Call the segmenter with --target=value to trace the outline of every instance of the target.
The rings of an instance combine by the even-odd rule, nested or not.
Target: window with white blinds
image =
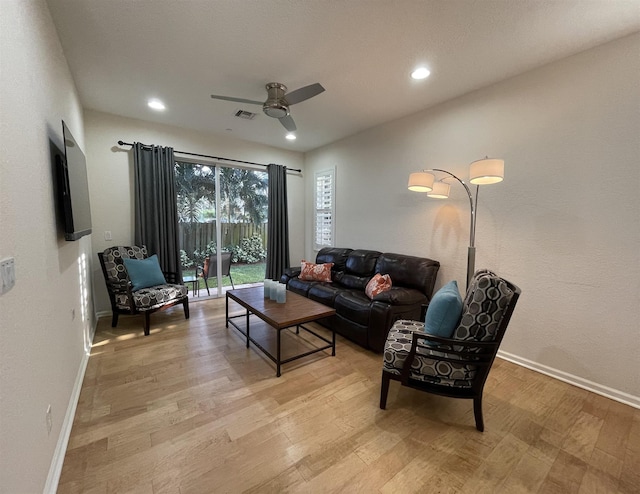
[[[335,169],[331,169],[315,173],[315,210],[314,233],[314,249],[318,250],[325,247],[334,245],[335,227]]]

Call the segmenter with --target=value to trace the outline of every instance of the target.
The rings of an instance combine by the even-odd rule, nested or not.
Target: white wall
[[[65,242],[57,229],[50,152],[50,139],[60,148],[63,142],[61,119],[65,121],[83,149],[84,137],[82,112],[72,79],[47,7],[42,0],[1,0],[0,7],[0,258],[15,257],[17,281],[15,287],[0,298],[0,492],[15,493],[43,492],[53,457],[64,453],[64,445],[57,441],[66,435],[62,428],[66,414],[73,411],[69,407],[77,381],[82,375],[86,340],[94,326],[91,294],[85,304],[81,304],[80,262],[83,255],[90,256],[91,238],[87,237],[75,242]],[[52,431],[48,434],[45,415],[49,403],[52,408]],[[77,314],[72,321],[71,309]]]
[[[444,168],[467,180],[469,162],[487,156],[505,158],[505,182],[481,188],[476,239],[478,268],[490,268],[522,287],[523,293],[501,348],[517,361],[640,406],[640,335],[636,313],[640,305],[640,97],[640,35],[636,34],[535,70],[420,113],[380,126],[307,154],[307,238],[311,238],[312,216],[312,179],[314,171],[337,165],[337,246],[375,249],[430,257],[441,262],[437,288],[454,278],[464,287],[469,229],[469,201],[460,184],[452,183],[452,197],[447,201],[434,200],[405,189],[409,173],[424,168]],[[309,243],[305,254],[313,259]],[[437,66],[431,77],[438,78]]]
[[[151,123],[89,110],[85,112],[85,123],[89,172],[89,183],[94,231],[92,248],[93,256],[97,261],[97,253],[111,246],[131,244],[134,238],[133,172],[132,153],[129,146],[118,147],[118,141],[172,146],[176,150],[266,164],[275,163],[296,169],[302,169],[303,173],[289,173],[287,177],[289,210],[290,245],[292,262],[301,257],[304,251],[304,163],[302,153],[250,143],[227,136],[216,136],[170,126]],[[96,308],[99,312],[111,310],[99,262],[94,265],[94,283]],[[112,231],[112,241],[104,241],[104,231]],[[166,118],[170,122],[170,113]]]

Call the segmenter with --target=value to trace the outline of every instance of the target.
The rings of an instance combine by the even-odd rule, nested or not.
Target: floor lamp
[[[504,174],[504,161],[500,159],[491,159],[487,157],[480,160],[475,161],[470,164],[470,174],[469,183],[476,185],[475,200],[468,185],[461,179],[449,171],[441,169],[428,169],[410,174],[408,186],[409,190],[417,192],[426,192],[428,197],[442,199],[449,198],[450,185],[444,181],[451,177],[458,181],[464,188],[468,195],[470,206],[470,238],[468,250],[467,269],[467,290],[475,271],[475,243],[476,215],[478,200],[479,185],[485,185],[497,183],[503,180]],[[435,173],[444,173],[445,177],[437,181]]]

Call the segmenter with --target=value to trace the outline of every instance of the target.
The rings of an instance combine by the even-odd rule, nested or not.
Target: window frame
[[[314,172],[314,192],[313,245],[314,251],[318,251],[322,248],[335,246],[335,231],[336,175],[336,170],[335,167],[322,170]],[[328,192],[330,205],[327,207],[319,207],[320,198],[319,193],[322,187],[326,188],[325,181],[330,180]],[[328,227],[328,233],[330,237],[329,242],[324,242],[322,237],[326,236],[326,225],[327,221],[326,217],[327,213],[329,214]],[[321,214],[325,216],[324,221],[325,225],[319,233],[319,223],[318,219]]]

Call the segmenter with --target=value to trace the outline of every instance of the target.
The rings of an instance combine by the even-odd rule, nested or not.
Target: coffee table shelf
[[[335,310],[324,305],[308,299],[292,292],[287,292],[287,301],[282,304],[264,297],[263,287],[259,286],[242,289],[226,291],[226,328],[230,324],[246,338],[246,347],[249,348],[251,342],[276,364],[276,376],[281,377],[281,365],[328,349],[332,349],[332,356],[335,356],[335,331],[331,330],[332,336],[331,341],[303,324],[335,315]],[[281,339],[281,332],[286,329],[296,327],[296,334],[299,334],[300,329],[314,336],[327,344],[282,360]],[[252,337],[250,331],[251,315],[256,316],[276,331],[276,355],[274,355]],[[229,316],[229,300],[232,300],[246,309],[246,314]],[[242,318],[245,320],[244,329],[233,320]]]

